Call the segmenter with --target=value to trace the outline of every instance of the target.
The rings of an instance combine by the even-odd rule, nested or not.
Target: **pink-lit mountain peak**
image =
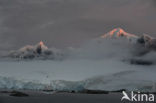
[[[101,36],[101,38],[112,37],[128,37],[126,38],[133,37],[138,37],[136,35],[125,32],[122,28],[116,28],[107,33]]]

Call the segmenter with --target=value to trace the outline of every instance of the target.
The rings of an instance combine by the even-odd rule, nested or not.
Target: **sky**
[[[4,56],[1,51],[8,53],[6,49],[11,55],[10,50],[17,50],[17,54],[19,52],[17,49],[29,44],[32,45],[42,41],[49,47],[64,48],[73,46],[74,47],[82,47],[80,48],[70,48],[63,51],[60,50],[63,55],[61,62],[54,57],[54,61],[37,61],[29,62],[25,61],[21,62],[6,61],[0,61],[0,67],[1,71],[0,73],[2,82],[0,87],[5,85],[11,87],[7,84],[12,82],[12,77],[15,85],[20,83],[14,81],[19,79],[32,80],[37,80],[41,82],[46,82],[50,83],[51,80],[64,80],[77,81],[96,76],[98,77],[89,79],[91,84],[87,84],[94,87],[98,90],[96,87],[108,88],[117,88],[123,86],[134,88],[134,87],[143,89],[145,87],[154,86],[156,79],[154,78],[156,70],[155,65],[145,66],[139,65],[133,65],[133,59],[136,60],[136,64],[138,60],[155,63],[155,58],[153,58],[156,54],[155,52],[151,52],[145,55],[139,57],[135,54],[140,54],[144,48],[132,45],[124,41],[123,38],[119,39],[106,40],[100,39],[93,39],[101,36],[115,28],[119,27],[125,30],[126,32],[138,35],[145,33],[150,35],[156,37],[156,19],[156,0],[0,0],[0,56]],[[101,76],[109,75],[106,79],[101,77]],[[106,81],[111,81],[106,85]],[[68,87],[70,82],[66,82]],[[10,78],[6,79],[5,77],[11,77],[11,81]],[[128,85],[130,81],[132,85]],[[3,82],[3,75],[5,80]]]
[[[54,47],[61,48],[72,46],[78,46],[82,43],[90,39],[98,37],[108,32],[114,28],[119,27],[123,28],[127,32],[141,35],[145,33],[156,37],[155,27],[156,27],[156,0],[0,0],[0,50],[8,50],[17,49],[25,45],[30,44],[35,44],[42,40],[46,44],[50,47]]]

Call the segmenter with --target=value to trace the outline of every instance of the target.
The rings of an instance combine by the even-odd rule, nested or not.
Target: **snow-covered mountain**
[[[156,39],[146,34],[144,34],[140,36],[133,34],[125,32],[122,28],[116,28],[107,33],[101,36],[101,38],[121,38],[119,37],[126,38],[130,43],[137,44],[141,44],[141,46],[142,46],[149,50],[156,50]]]
[[[68,53],[66,52],[67,55],[71,57],[72,54],[72,57],[83,56],[83,58],[88,57],[88,56],[92,58],[92,57],[97,58],[102,57],[99,55],[107,55],[112,53],[117,56],[117,52],[113,52],[113,51],[118,49],[118,51],[125,53],[127,54],[124,55],[129,55],[127,53],[132,51],[133,52],[132,54],[141,56],[151,51],[156,50],[156,39],[150,36],[145,34],[141,35],[141,36],[125,32],[122,28],[116,28],[101,36],[100,38],[91,40],[86,43],[83,44],[79,49],[75,48],[73,49],[75,50],[68,50],[67,48]],[[12,58],[23,59],[63,59],[65,53],[63,53],[59,50],[54,48],[48,48],[42,41],[35,45],[28,45],[23,47],[18,50],[11,51],[6,57]],[[96,48],[102,48],[97,52]],[[125,50],[124,49],[128,51],[122,51],[120,50]],[[105,49],[106,47],[107,49],[107,50]],[[100,41],[100,45],[99,43]],[[120,39],[121,38],[123,39]],[[127,41],[129,42],[126,42]],[[130,44],[127,44],[128,43]],[[94,56],[95,55],[97,56]]]
[[[18,50],[12,51],[6,56],[8,57],[22,59],[32,59],[36,58],[41,59],[61,59],[63,55],[60,51],[54,48],[50,49],[41,41],[42,42],[37,43],[39,44],[33,45],[28,45],[23,47]]]

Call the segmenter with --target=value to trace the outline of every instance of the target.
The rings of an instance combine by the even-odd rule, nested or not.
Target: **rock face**
[[[34,58],[43,59],[61,59],[63,56],[63,52],[62,54],[59,50],[52,48],[54,49],[49,49],[47,46],[46,47],[42,41],[40,42],[36,45],[32,46],[34,45],[30,45],[24,46],[25,47],[18,49],[20,50],[13,51],[9,53],[8,57],[14,58],[25,59],[36,59]]]
[[[156,38],[154,38],[148,35],[144,34],[143,36],[145,44],[145,47],[151,50],[155,50],[156,52]]]

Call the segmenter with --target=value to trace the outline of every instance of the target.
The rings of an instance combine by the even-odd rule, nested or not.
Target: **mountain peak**
[[[127,40],[128,38],[128,41],[135,43],[136,43],[136,41],[138,38],[138,36],[130,33],[125,32],[122,28],[116,28],[107,33],[101,36],[101,38],[112,38],[125,37]]]
[[[126,35],[126,32],[121,28],[116,28],[114,29],[102,36],[101,37],[101,38],[112,37],[118,37]]]
[[[50,49],[45,45],[44,44],[41,40],[40,42],[35,45],[27,45],[17,50],[11,51],[7,56],[12,58],[27,59],[32,59],[36,58],[43,59],[61,59],[63,54],[58,50],[54,48],[50,48]]]
[[[40,41],[37,45],[37,48],[40,48],[44,50],[48,49],[48,47],[42,42],[44,41]]]
[[[40,40],[39,45],[44,45],[43,41],[41,41]]]
[[[116,28],[107,33],[101,36],[101,38],[112,37],[123,37],[134,36],[136,35],[130,34],[126,32],[121,28]]]

